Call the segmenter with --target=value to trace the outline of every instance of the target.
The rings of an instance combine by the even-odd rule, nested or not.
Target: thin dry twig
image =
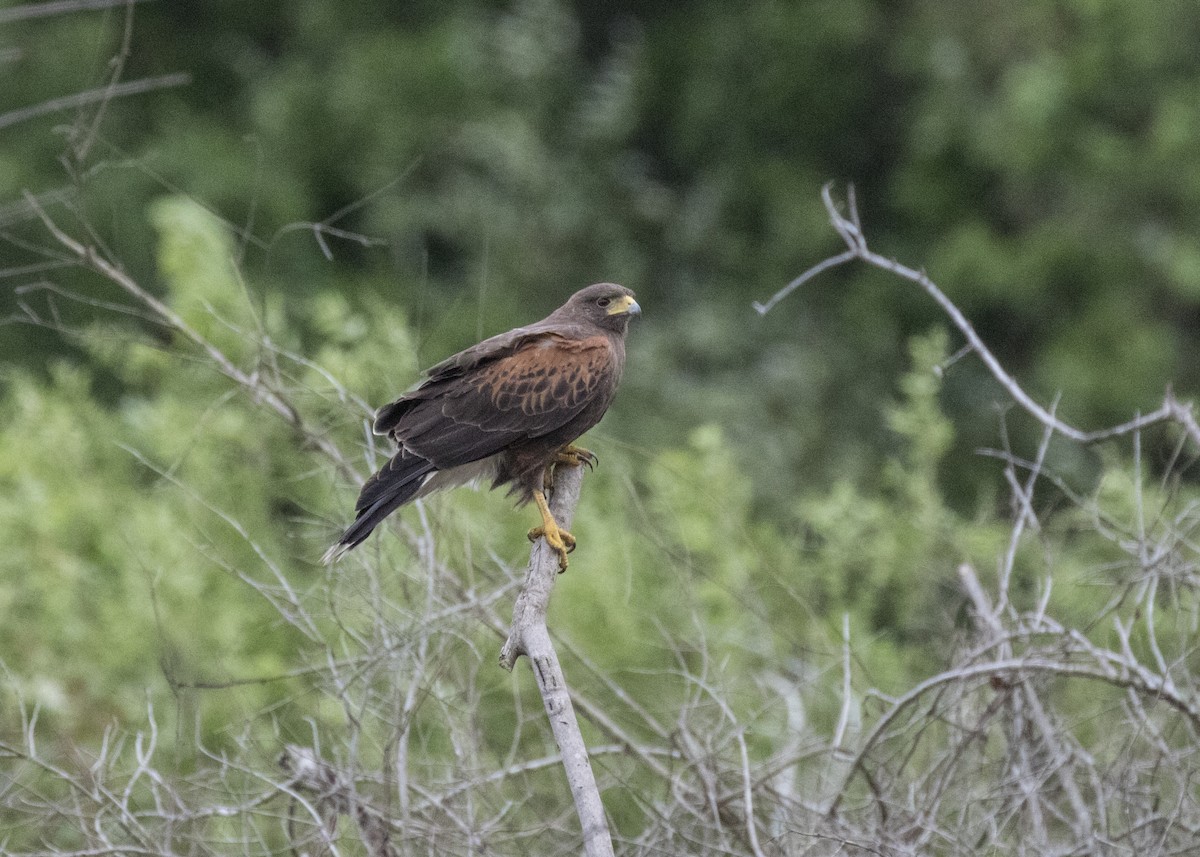
[[[296,406],[260,372],[246,372],[214,344],[203,336],[166,303],[148,292],[131,276],[117,264],[103,257],[95,247],[80,242],[63,230],[48,214],[34,195],[26,190],[24,197],[26,203],[37,216],[54,239],[83,265],[122,289],[151,311],[160,323],[182,335],[197,346],[220,372],[280,416],[302,436],[308,444],[322,451],[344,474],[353,475],[353,471],[337,445],[323,433],[313,429],[305,422]]]
[[[131,5],[144,0],[47,0],[47,2],[29,3],[0,10],[0,25],[14,22],[77,12],[100,10],[121,6]]]
[[[173,73],[165,75],[112,84],[44,101],[37,104],[0,114],[0,130],[44,116],[62,112],[91,104],[105,103],[113,98],[125,97],[187,85],[192,81],[189,73]]]

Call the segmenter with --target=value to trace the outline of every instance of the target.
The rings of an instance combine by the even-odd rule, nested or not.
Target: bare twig
[[[939,305],[966,339],[969,347],[977,354],[992,375],[1018,404],[1045,426],[1079,443],[1091,443],[1110,438],[1124,436],[1145,427],[1168,421],[1178,424],[1196,446],[1200,446],[1200,426],[1197,422],[1193,404],[1178,401],[1170,388],[1165,392],[1163,402],[1156,410],[1115,426],[1086,432],[1062,421],[1026,393],[988,348],[964,314],[922,270],[917,270],[871,251],[860,223],[852,186],[847,197],[847,213],[843,214],[832,196],[832,183],[822,189],[822,197],[833,226],[847,245],[848,250],[819,262],[763,303],[753,304],[762,315],[768,312],[800,285],[823,271],[856,258],[916,284]]]
[[[85,267],[99,274],[129,294],[151,311],[158,322],[176,331],[197,346],[220,372],[280,416],[305,438],[306,443],[320,450],[346,474],[354,474],[339,448],[324,434],[311,428],[291,401],[269,383],[262,373],[245,371],[169,306],[146,290],[130,275],[118,265],[105,258],[93,247],[82,243],[67,233],[49,216],[35,196],[27,191],[23,194],[26,203],[42,222],[49,233]]]
[[[7,24],[19,21],[83,11],[103,10],[118,6],[131,5],[144,0],[48,0],[48,2],[31,3],[0,10],[0,24]]]
[[[842,632],[843,641],[842,652],[842,702],[839,715],[832,742],[832,746],[837,749],[842,749],[853,705],[851,675],[850,613],[843,613]]]
[[[1036,526],[1037,521],[1033,506],[1033,496],[1036,483],[1041,473],[1054,433],[1054,426],[1046,425],[1024,485],[1020,484],[1016,477],[1012,462],[1006,463],[1006,473],[1010,478],[1013,486],[1014,500],[1019,509],[1011,532],[1007,549],[1002,562],[998,587],[998,598],[995,612],[997,616],[1008,606],[1011,575],[1015,564],[1016,554],[1027,524],[1031,523]],[[1057,397],[1049,410],[1052,417],[1057,412]]]
[[[40,117],[96,103],[105,102],[113,98],[137,95],[153,91],[184,86],[191,82],[191,75],[187,73],[173,73],[151,78],[146,78],[108,85],[52,99],[26,107],[0,114],[0,130]]]

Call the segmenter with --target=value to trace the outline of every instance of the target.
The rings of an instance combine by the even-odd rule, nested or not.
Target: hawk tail
[[[436,469],[432,463],[411,453],[400,451],[364,484],[356,504],[357,518],[322,557],[322,564],[329,565],[365,540],[375,528],[393,511],[414,498]]]

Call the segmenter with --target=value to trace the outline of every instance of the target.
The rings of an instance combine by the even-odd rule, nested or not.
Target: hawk
[[[558,556],[560,571],[568,567],[567,555],[575,546],[575,537],[557,525],[543,493],[556,464],[576,466],[595,463],[595,456],[571,443],[599,422],[613,400],[625,363],[625,336],[630,319],[641,311],[632,291],[618,284],[602,283],[585,287],[542,321],[491,337],[433,366],[420,386],[377,411],[373,431],[396,442],[399,451],[364,484],[356,504],[356,519],[323,557],[327,565],[364,541],[375,527],[400,506],[434,491],[488,478],[492,488],[507,485],[520,506],[534,500],[541,514],[541,525],[528,532],[531,542],[542,536]]]

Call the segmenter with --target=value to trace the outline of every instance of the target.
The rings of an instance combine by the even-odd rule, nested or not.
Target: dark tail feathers
[[[413,498],[425,482],[426,476],[436,470],[433,464],[411,453],[400,451],[364,484],[356,504],[357,518],[322,557],[323,564],[330,564],[365,540],[377,525],[396,509]]]

